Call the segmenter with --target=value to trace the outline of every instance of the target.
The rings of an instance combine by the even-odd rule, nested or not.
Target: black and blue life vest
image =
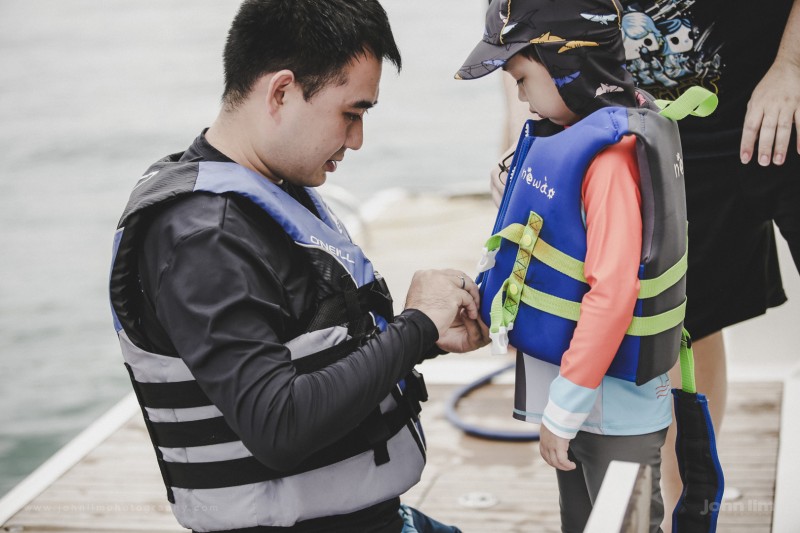
[[[643,235],[639,276],[641,288],[629,328],[606,375],[642,384],[671,369],[679,354],[686,301],[685,280],[687,261],[687,224],[682,155],[677,124],[656,111],[654,103],[640,108],[604,107],[553,136],[537,137],[535,121],[528,121],[522,131],[509,172],[509,178],[491,238],[487,242],[480,266],[481,316],[490,327],[494,353],[504,353],[509,343],[528,355],[558,366],[569,345],[580,314],[580,302],[589,289],[583,270],[587,244],[581,189],[586,172],[595,155],[627,135],[635,135],[642,201]]]
[[[312,213],[280,188],[258,174],[232,162],[183,162],[178,153],[154,164],[135,187],[115,234],[110,290],[113,316],[126,366],[143,413],[174,514],[182,526],[198,531],[229,531],[268,526],[287,527],[304,520],[353,512],[396,497],[417,483],[425,462],[425,445],[418,419],[419,401],[426,399],[422,378],[414,372],[400,382],[367,419],[339,441],[319,451],[291,470],[277,472],[257,461],[202,390],[179,355],[150,352],[141,319],[145,303],[139,284],[137,252],[151,209],[191,193],[238,195],[255,204],[272,217],[304,252],[312,267],[319,300],[301,333],[285,342],[298,373],[319,370],[352,352],[370,336],[384,329],[394,315],[387,287],[358,246],[353,243],[343,225],[313,189],[306,189],[321,218]]]

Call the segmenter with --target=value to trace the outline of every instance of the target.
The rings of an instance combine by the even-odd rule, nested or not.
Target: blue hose
[[[468,395],[475,390],[490,383],[494,377],[514,368],[515,364],[511,363],[480,378],[455,391],[448,401],[445,407],[445,413],[448,421],[468,435],[480,438],[491,440],[518,442],[539,441],[539,432],[523,432],[485,429],[465,422],[457,415],[457,406],[460,400]]]

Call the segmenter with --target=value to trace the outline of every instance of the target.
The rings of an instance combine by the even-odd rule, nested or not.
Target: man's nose
[[[348,129],[345,147],[354,150],[360,149],[363,144],[363,123],[361,119],[352,123]]]

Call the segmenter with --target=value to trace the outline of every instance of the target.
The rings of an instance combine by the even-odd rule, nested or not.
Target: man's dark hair
[[[343,68],[357,56],[369,52],[380,60],[388,59],[400,71],[401,57],[393,37],[386,13],[377,0],[245,0],[240,7],[229,31],[224,53],[225,88],[222,99],[225,105],[233,107],[241,103],[262,75],[284,69],[291,70],[303,90],[304,99],[308,100],[329,82],[345,83]]]

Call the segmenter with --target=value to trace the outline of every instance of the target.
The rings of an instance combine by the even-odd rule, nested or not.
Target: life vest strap
[[[310,471],[351,458],[369,450],[373,450],[381,443],[368,438],[360,426],[335,443],[312,454],[298,466],[288,471],[271,469],[252,456],[222,461],[208,462],[180,463],[172,462],[159,458],[159,465],[165,473],[171,487],[191,489],[212,489],[249,484],[274,480]],[[399,408],[381,415],[381,421],[386,431],[381,437],[387,440],[399,433],[411,420],[407,407],[401,405]],[[383,460],[387,457],[376,457],[376,460]]]
[[[232,430],[223,417],[218,417],[191,421],[171,422],[149,422],[153,438],[157,445],[168,448],[179,448],[203,446],[239,441],[240,437]]]
[[[649,336],[661,333],[681,324],[685,316],[686,308],[686,298],[682,303],[674,308],[659,314],[645,317],[640,317],[634,316],[626,334],[634,336]]]
[[[584,263],[558,250],[540,238],[537,238],[532,255],[544,264],[565,275],[582,283],[586,283],[584,272]],[[640,280],[640,290],[637,298],[642,299],[655,297],[674,285],[686,274],[688,265],[688,254],[684,253],[680,260],[662,274],[654,278]],[[504,239],[519,245],[523,237],[526,226],[518,223],[513,223],[491,237],[486,243],[484,255],[488,258],[499,249],[501,241]],[[488,270],[494,266],[494,261],[487,260],[482,262],[481,271]]]
[[[691,86],[674,101],[662,100],[655,100],[655,104],[662,108],[660,114],[665,117],[675,121],[680,120],[690,115],[701,117],[709,116],[716,108],[718,103],[718,99],[717,95],[702,87],[698,86]]]
[[[654,278],[640,280],[640,290],[638,296],[639,299],[643,299],[655,297],[671,287],[680,281],[686,273],[688,268],[688,248],[679,260],[675,264],[660,275]]]
[[[168,501],[172,504],[176,502],[168,472],[164,465],[163,455],[159,447],[155,442],[154,431],[142,396],[142,392],[139,387],[139,383],[135,379],[132,367],[129,363],[124,363],[133,387],[134,392],[140,405],[145,425],[151,440],[161,475],[166,488],[167,496]]]
[[[696,390],[693,353],[691,337],[688,331],[684,328],[682,331],[681,343],[679,355],[681,374],[681,388],[685,393],[696,394]]]
[[[387,322],[391,322],[394,316],[392,299],[387,286],[383,278],[378,278],[360,287],[332,295],[322,300],[318,305],[306,329],[308,331],[313,331],[347,323],[352,326],[359,323],[368,312],[374,312],[383,317]],[[356,336],[364,333],[349,327],[349,334]]]
[[[503,239],[513,242],[519,246],[511,274],[494,296],[490,310],[490,334],[493,354],[506,354],[508,342],[507,333],[512,329],[521,303],[567,320],[577,321],[580,316],[580,303],[544,293],[524,284],[531,256],[557,271],[585,284],[584,263],[554,248],[539,237],[544,222],[539,215],[531,211],[527,225],[512,223],[490,238],[486,244],[482,265],[486,271],[494,266],[494,257]],[[681,305],[658,315],[646,317],[633,317],[626,335],[647,336],[657,334],[677,326],[684,319],[686,300]],[[679,282],[687,272],[688,256],[686,251],[677,263],[655,278],[640,280],[639,299],[655,297]]]
[[[580,302],[571,301],[541,292],[526,285],[523,291],[522,302],[531,307],[556,316],[577,322],[580,316]],[[686,299],[679,306],[659,314],[645,317],[634,316],[625,334],[635,336],[647,336],[657,334],[672,328],[680,324],[685,316]]]
[[[523,284],[520,301],[528,306],[558,317],[577,322],[580,316],[580,302],[568,300],[539,291]],[[659,314],[645,317],[634,316],[626,334],[636,336],[647,336],[657,334],[679,325],[685,317],[686,303],[685,299],[679,306]],[[501,326],[510,329],[517,314],[512,306],[506,306],[504,295],[510,288],[509,280],[506,281],[494,297],[490,313],[491,319],[490,332],[499,333]]]
[[[528,223],[523,232],[519,245],[516,258],[508,281],[506,301],[503,306],[516,316],[519,304],[521,298],[532,256],[540,234],[543,223],[543,219],[535,212],[531,212],[529,218]]]
[[[135,382],[142,405],[152,408],[162,408],[173,409],[202,407],[212,405],[206,394],[200,388],[196,381],[190,381],[155,383]]]
[[[537,238],[533,252],[533,257],[554,269],[582,283],[586,283],[582,262],[558,250],[540,238]],[[514,222],[487,240],[485,248],[487,255],[499,249],[502,239],[504,239],[519,245],[526,226]],[[494,266],[494,261],[488,261],[478,270],[483,271],[488,270]]]

